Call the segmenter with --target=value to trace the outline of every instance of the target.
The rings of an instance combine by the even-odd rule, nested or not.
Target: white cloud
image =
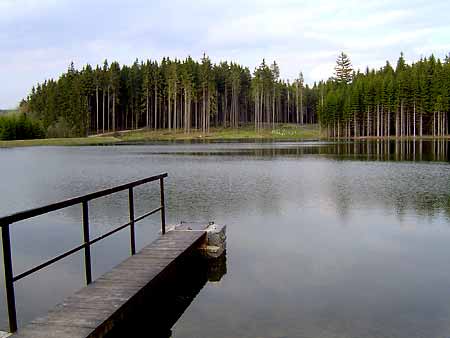
[[[30,15],[36,16],[45,11],[52,8],[56,8],[61,6],[66,0],[0,0],[0,20],[10,22],[19,19],[28,17]]]
[[[426,57],[433,53],[443,54],[445,55],[449,55],[450,51],[450,43],[431,43],[433,44],[419,46],[414,48],[414,50],[415,54]]]
[[[309,77],[314,81],[326,80],[327,79],[333,75],[335,63],[333,62],[328,62],[326,63],[318,64],[313,66],[309,72]]]
[[[336,56],[342,50],[349,54],[356,68],[377,67],[384,65],[386,58],[394,62],[402,50],[410,61],[433,52],[443,57],[449,51],[448,36],[450,29],[445,23],[450,4],[432,0],[401,0],[394,2],[387,0],[350,1],[314,0],[218,0],[214,1],[204,0],[187,1],[135,0],[125,4],[119,0],[78,1],[58,0],[0,0],[0,77],[11,79],[0,91],[0,107],[12,106],[25,96],[31,86],[51,76],[58,76],[72,60],[79,66],[87,62],[93,64],[102,63],[105,58],[131,64],[135,58],[160,58],[164,56],[183,58],[189,55],[197,58],[205,51],[216,61],[228,59],[241,63],[253,70],[265,57],[268,62],[275,60],[280,64],[282,77],[293,79],[302,70],[308,83],[332,76]]]

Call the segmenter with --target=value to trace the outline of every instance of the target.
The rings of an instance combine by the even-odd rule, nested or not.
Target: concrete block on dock
[[[170,232],[171,230],[178,231],[199,231],[206,232],[206,240],[205,244],[200,248],[205,257],[210,258],[218,258],[225,252],[226,248],[226,225],[220,225],[213,222],[206,223],[200,222],[183,222],[170,228]]]
[[[208,225],[206,229],[207,237],[207,241],[206,246],[204,250],[205,255],[210,258],[218,258],[223,254],[226,249],[226,225],[219,225],[214,223]]]

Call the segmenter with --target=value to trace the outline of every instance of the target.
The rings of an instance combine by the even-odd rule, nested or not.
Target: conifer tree
[[[353,71],[350,59],[344,52],[341,52],[336,61],[335,74],[336,79],[338,83],[345,84],[349,84],[352,80],[352,75]]]

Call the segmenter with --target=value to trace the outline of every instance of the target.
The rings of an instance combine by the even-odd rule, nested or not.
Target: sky
[[[307,83],[329,78],[333,74],[336,57],[342,50],[349,55],[355,69],[376,68],[383,66],[388,59],[394,65],[402,50],[408,63],[433,54],[442,58],[450,53],[450,2],[433,0],[360,1],[304,0],[169,0],[163,1],[145,0],[0,0],[0,108],[14,108],[28,93],[32,86],[49,78],[58,78],[67,68],[72,60],[79,69],[88,62],[92,65],[102,64],[105,59],[131,65],[135,59],[160,59],[164,56],[183,58],[189,56],[198,59],[205,53],[215,62],[225,60],[238,62],[253,70],[265,58],[268,63],[275,61],[279,64],[282,78],[294,80],[301,70]]]

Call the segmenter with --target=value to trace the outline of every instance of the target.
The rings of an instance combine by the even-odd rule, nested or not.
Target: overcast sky
[[[223,60],[236,61],[253,69],[264,58],[269,62],[276,60],[281,67],[281,77],[292,79],[302,70],[308,83],[332,76],[335,58],[341,50],[350,56],[355,68],[380,67],[388,60],[394,64],[402,50],[408,62],[433,53],[442,58],[450,52],[450,2],[435,0],[358,1],[304,0],[192,0],[188,1],[176,0],[157,1],[149,0],[0,0],[0,108],[13,108],[28,92],[33,85],[48,78],[57,78],[73,60],[77,68],[87,63],[93,64],[102,63],[105,58],[130,65],[135,59],[159,59],[164,56],[183,58],[189,55],[199,59],[204,51],[216,62]]]

